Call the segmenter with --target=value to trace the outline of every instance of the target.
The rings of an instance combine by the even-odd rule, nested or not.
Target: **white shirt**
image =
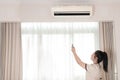
[[[86,80],[102,80],[102,73],[101,69],[102,69],[100,65],[98,64],[87,64],[86,67]]]

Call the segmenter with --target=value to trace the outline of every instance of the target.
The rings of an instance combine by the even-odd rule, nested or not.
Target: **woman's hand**
[[[72,47],[71,51],[74,53],[76,53],[75,47],[74,47],[72,43]]]

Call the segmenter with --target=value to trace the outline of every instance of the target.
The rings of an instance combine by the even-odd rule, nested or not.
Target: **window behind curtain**
[[[81,59],[82,60],[87,63],[92,63],[92,61],[90,59],[92,53],[97,49],[99,49],[99,36],[98,32],[99,27],[97,22],[42,22],[40,23],[22,23],[22,38],[23,58],[23,80],[85,80],[85,70],[83,69],[77,64],[71,51],[71,46],[73,43],[75,47],[78,55]]]

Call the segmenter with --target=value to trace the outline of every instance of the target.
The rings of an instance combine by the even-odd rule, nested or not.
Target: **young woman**
[[[104,70],[106,73],[108,70],[108,60],[107,53],[99,50],[95,51],[91,56],[91,60],[93,61],[93,64],[87,64],[82,61],[81,60],[76,53],[75,47],[72,45],[72,51],[76,61],[80,66],[86,70],[86,80],[103,80],[102,77],[102,71]],[[101,61],[103,64],[103,66],[100,65]]]

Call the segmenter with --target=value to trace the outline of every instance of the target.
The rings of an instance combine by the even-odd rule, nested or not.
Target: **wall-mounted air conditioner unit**
[[[55,6],[57,7],[53,7],[52,10],[52,15],[55,16],[92,16],[93,12],[93,7],[91,6]]]

